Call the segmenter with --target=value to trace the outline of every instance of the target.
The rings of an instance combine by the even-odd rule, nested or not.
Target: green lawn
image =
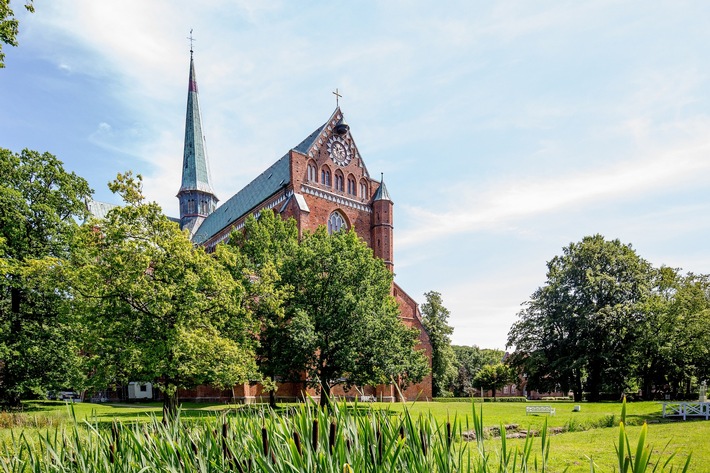
[[[556,408],[555,416],[525,414],[526,403],[478,403],[473,405],[483,416],[484,426],[517,425],[519,430],[540,430],[547,420],[548,427],[564,432],[551,436],[550,471],[562,471],[567,467],[570,472],[588,472],[590,457],[598,467],[598,471],[611,472],[616,464],[615,453],[621,409],[621,403],[581,403],[581,412],[573,412],[573,402],[543,402]],[[692,451],[691,472],[705,472],[710,464],[710,421],[699,420],[685,421],[661,419],[661,404],[652,402],[627,403],[627,426],[633,449],[643,421],[649,423],[648,443],[653,446],[654,458],[658,459],[662,450],[667,446],[663,459],[678,449],[673,465],[681,465]],[[106,425],[116,420],[126,423],[148,420],[150,416],[161,416],[161,404],[153,403],[141,405],[75,404],[73,414],[64,403],[56,402],[31,402],[26,404],[26,419],[37,419],[34,425],[30,420],[23,427],[4,428],[0,422],[0,441],[6,441],[12,431],[16,434],[22,429],[26,432],[50,430],[64,423],[72,422],[72,414],[81,421],[86,420]],[[405,405],[413,416],[432,414],[439,423],[457,419],[465,426],[471,425],[472,405],[465,402],[416,402]],[[242,405],[183,404],[182,418],[193,420],[203,416],[211,416],[229,409],[243,409]],[[405,409],[403,404],[373,403],[359,406],[387,409],[394,414]],[[494,458],[501,447],[501,438],[493,437],[486,440],[486,449]],[[508,448],[522,447],[523,440],[508,439]],[[536,438],[533,453],[540,452],[540,440]],[[466,445],[475,451],[475,441]]]

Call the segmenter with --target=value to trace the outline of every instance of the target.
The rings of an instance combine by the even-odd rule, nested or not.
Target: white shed
[[[128,387],[128,399],[152,399],[152,383],[129,382]]]

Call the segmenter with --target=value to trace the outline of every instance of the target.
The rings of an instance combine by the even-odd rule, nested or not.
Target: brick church
[[[248,215],[257,215],[264,209],[272,209],[283,217],[296,219],[299,232],[315,230],[319,225],[326,225],[329,232],[353,230],[370,246],[376,256],[382,259],[390,270],[394,272],[393,202],[383,180],[372,179],[339,106],[324,123],[244,187],[217,207],[219,200],[212,188],[202,128],[194,63],[191,51],[181,188],[177,194],[180,209],[179,224],[182,229],[187,230],[193,242],[210,250],[228,239],[231,232],[242,228]],[[431,359],[431,344],[423,328],[418,304],[394,282],[392,293],[399,305],[402,323],[420,330],[419,343]],[[219,393],[208,387],[181,393],[180,398],[220,398],[226,394],[248,402],[262,396],[261,385],[236,386],[232,393]],[[345,393],[337,385],[332,392],[339,396],[374,395],[387,401],[397,398],[394,386],[361,386],[358,392],[351,390]],[[432,398],[431,374],[420,383],[408,387],[404,394],[407,399]],[[286,383],[278,387],[277,398],[290,399],[301,397],[306,389],[304,383]]]

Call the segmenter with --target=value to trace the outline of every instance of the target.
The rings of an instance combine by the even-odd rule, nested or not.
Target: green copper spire
[[[198,93],[193,56],[193,51],[191,51],[186,118],[182,176],[182,183],[177,196],[180,202],[180,222],[181,228],[187,227],[192,235],[205,218],[214,210],[218,200],[214,194],[210,181],[210,175],[202,130],[201,117],[198,98]]]
[[[210,177],[202,129],[198,97],[198,91],[192,54],[191,53],[190,65],[185,134],[182,181],[181,191],[188,190],[198,190],[213,193],[210,181]]]

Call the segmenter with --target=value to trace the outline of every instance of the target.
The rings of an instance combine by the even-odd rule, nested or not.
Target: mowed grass
[[[517,425],[520,431],[542,429],[546,422],[549,429],[563,432],[551,436],[550,471],[590,472],[590,461],[594,462],[598,471],[614,471],[617,464],[615,446],[618,441],[618,429],[622,403],[581,403],[581,412],[572,412],[575,404],[567,402],[543,402],[538,404],[556,407],[556,415],[525,415],[526,403],[477,403],[473,405],[465,402],[424,402],[406,403],[412,417],[432,415],[440,424],[456,418],[465,426],[469,424],[472,430],[472,408],[482,413],[484,426],[493,427]],[[647,443],[653,446],[652,463],[665,459],[674,452],[678,452],[671,464],[680,467],[692,451],[691,472],[710,472],[710,420],[669,420],[661,418],[661,404],[654,402],[627,403],[627,429],[633,449],[642,424],[649,422]],[[86,403],[73,405],[73,412],[62,402],[27,403],[26,416],[52,418],[52,422],[8,428],[0,428],[0,440],[7,441],[10,435],[23,431],[27,434],[52,430],[62,423],[73,423],[73,419],[107,425],[116,420],[126,423],[145,422],[152,416],[160,417],[162,411],[159,403],[135,405],[92,404]],[[204,416],[212,417],[229,409],[245,409],[244,405],[202,404],[189,403],[182,406],[181,418],[197,421]],[[404,410],[405,404],[398,403],[359,404],[359,408],[387,409],[393,416]],[[492,436],[485,443],[487,450],[494,458],[501,448],[501,438]],[[522,448],[523,440],[507,439],[508,449]],[[541,450],[540,440],[536,438],[533,455]],[[466,445],[475,451],[475,441]],[[258,412],[263,406],[249,406]]]

